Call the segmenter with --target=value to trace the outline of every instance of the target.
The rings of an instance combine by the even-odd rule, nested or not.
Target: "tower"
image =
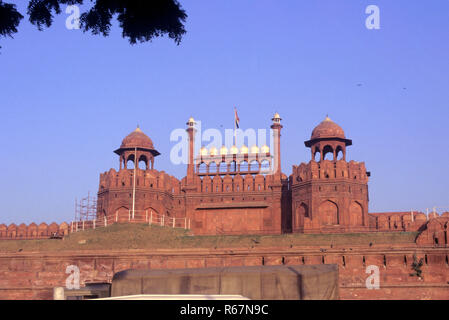
[[[123,139],[120,148],[114,151],[119,156],[120,162],[120,170],[127,169],[127,165],[128,161],[133,161],[135,169],[139,167],[138,166],[139,162],[143,161],[145,164],[145,168],[146,170],[150,169],[150,163],[151,165],[151,169],[154,169],[154,158],[160,154],[154,147],[151,139],[137,127],[135,130]]]
[[[154,169],[154,158],[160,154],[154,147],[152,140],[138,127],[123,139],[119,149],[114,151],[119,157],[119,170],[112,168],[108,171],[100,174],[100,180],[97,205],[97,218],[108,217],[108,222],[124,222],[132,220],[147,222],[148,217],[152,214],[165,215],[173,214],[173,207],[171,197],[167,197],[167,194],[174,195],[179,182],[173,177],[171,177],[164,172],[160,172]],[[132,169],[128,164],[130,161],[135,165]],[[143,164],[139,168],[139,163]]]
[[[281,130],[283,127],[281,124],[281,120],[280,115],[276,112],[273,118],[272,119],[273,123],[271,126],[272,131],[273,129],[273,133],[274,155],[274,165],[273,169],[275,174],[279,176],[282,174],[281,169],[281,159],[280,144]]]
[[[343,129],[328,117],[313,130],[310,140],[305,141],[305,146],[311,149],[311,160],[308,164],[302,163],[298,166],[293,166],[293,173],[291,177],[292,197],[292,232],[359,232],[368,230],[368,178],[371,174],[366,171],[364,162],[346,161],[346,147],[352,145],[352,141],[346,138]]]
[[[187,128],[186,130],[188,134],[189,146],[188,162],[187,167],[187,183],[191,185],[194,181],[194,149],[195,143],[194,138],[196,130],[195,127],[195,122],[193,117],[190,117],[187,123],[186,122]]]

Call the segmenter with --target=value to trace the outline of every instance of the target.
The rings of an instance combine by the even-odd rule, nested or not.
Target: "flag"
[[[235,126],[238,130],[239,126],[239,119],[236,108],[235,109]]]

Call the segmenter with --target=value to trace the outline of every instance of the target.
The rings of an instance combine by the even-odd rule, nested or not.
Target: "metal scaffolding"
[[[79,200],[75,199],[75,221],[92,220],[96,219],[97,207],[97,198],[94,196],[90,196],[90,192],[88,192],[88,196],[83,198]]]

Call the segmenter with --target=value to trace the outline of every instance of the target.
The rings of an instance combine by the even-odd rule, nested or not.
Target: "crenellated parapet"
[[[343,160],[334,161],[326,160],[319,162],[312,160],[308,163],[302,163],[298,166],[293,165],[293,172],[292,174],[293,178],[292,183],[295,184],[311,180],[322,180],[326,181],[332,179],[345,180],[349,180],[353,182],[357,182],[365,185],[368,181],[369,174],[366,170],[365,163],[353,161],[347,162]]]
[[[67,235],[69,232],[69,225],[65,222],[58,224],[54,222],[50,224],[44,223],[37,224],[33,223],[27,225],[23,223],[19,225],[13,223],[8,226],[4,224],[0,224],[0,239],[4,240],[9,239],[47,239],[53,237],[58,237]]]
[[[245,175],[235,174],[237,175],[213,176],[206,176],[202,178],[197,177],[195,181],[198,186],[198,191],[203,194],[220,193],[240,193],[242,194],[254,192],[263,192],[271,190],[270,187],[274,181],[274,177],[271,175],[265,176],[260,174],[256,175],[247,174]]]
[[[134,173],[136,176],[136,187],[142,188],[148,188],[157,190],[170,192],[174,194],[180,194],[180,181],[176,178],[163,171],[158,171],[153,169],[148,170],[136,169],[137,170],[129,169],[124,169],[117,171],[112,168],[107,172],[100,174],[100,180],[99,191],[101,192],[107,189],[126,189],[133,188],[134,184]]]
[[[436,212],[429,213],[427,216],[424,212],[408,211],[406,212],[391,212],[369,213],[370,223],[370,229],[374,231],[397,231],[401,232],[408,231],[421,231],[430,220],[435,219],[445,218],[449,218],[449,212],[445,212],[440,215]]]

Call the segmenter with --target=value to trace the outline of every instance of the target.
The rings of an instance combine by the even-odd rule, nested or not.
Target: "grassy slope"
[[[161,248],[165,249],[176,248],[212,248],[249,247],[254,246],[258,247],[285,246],[330,246],[353,245],[384,244],[412,244],[416,236],[415,232],[387,233],[343,234],[289,234],[269,236],[252,235],[236,236],[189,236],[186,230],[163,227],[133,224],[117,224],[104,228],[83,231],[71,234],[63,240],[0,240],[0,252],[35,251],[86,250],[113,249],[150,249]]]

